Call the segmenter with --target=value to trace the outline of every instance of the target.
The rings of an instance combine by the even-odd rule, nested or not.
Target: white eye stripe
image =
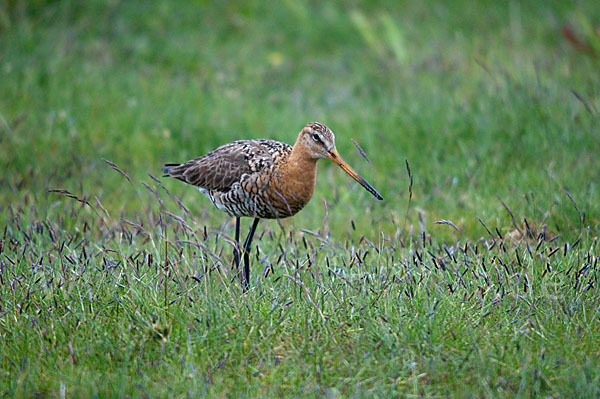
[[[315,142],[322,142],[322,141],[318,133],[314,133],[313,135],[312,133],[312,137]]]

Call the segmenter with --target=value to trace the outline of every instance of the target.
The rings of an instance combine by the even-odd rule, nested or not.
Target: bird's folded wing
[[[240,182],[244,175],[259,172],[263,165],[267,165],[271,155],[257,142],[253,140],[242,140],[226,144],[200,157],[181,164],[168,167],[167,172],[169,176],[177,178],[187,183],[213,191],[228,192],[236,182]],[[268,162],[259,162],[261,159]]]

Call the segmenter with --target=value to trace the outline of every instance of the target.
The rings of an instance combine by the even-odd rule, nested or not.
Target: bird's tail
[[[166,174],[163,175],[163,177],[167,177],[171,176],[171,169],[180,165],[181,164],[173,163],[168,163],[170,164],[165,164],[161,169],[162,172]]]

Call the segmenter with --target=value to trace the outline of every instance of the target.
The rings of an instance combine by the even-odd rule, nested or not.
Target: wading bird
[[[249,256],[253,236],[260,219],[278,219],[292,216],[302,209],[312,197],[315,186],[318,159],[328,158],[335,162],[348,174],[379,200],[383,199],[381,195],[343,160],[336,150],[333,132],[325,124],[314,122],[305,126],[299,134],[293,147],[287,144],[272,140],[259,139],[251,140],[241,140],[223,145],[204,155],[181,164],[166,164],[162,169],[166,176],[170,176],[195,186],[218,208],[236,219],[234,257],[235,266],[239,270],[240,256],[243,252],[244,268],[241,278],[243,287],[247,289],[249,282]],[[242,249],[239,244],[240,217],[254,217],[253,222]]]

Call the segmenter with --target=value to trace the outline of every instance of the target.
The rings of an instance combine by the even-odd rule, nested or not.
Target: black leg
[[[235,236],[235,240],[233,254],[235,270],[239,275],[239,271],[240,259],[241,255],[239,239],[240,231],[240,217],[236,217]]]
[[[244,279],[242,283],[245,289],[247,289],[249,285],[249,276],[250,272],[249,261],[249,255],[251,251],[251,243],[257,226],[260,219],[255,217],[252,224],[251,228],[245,241],[243,250],[244,260]]]

